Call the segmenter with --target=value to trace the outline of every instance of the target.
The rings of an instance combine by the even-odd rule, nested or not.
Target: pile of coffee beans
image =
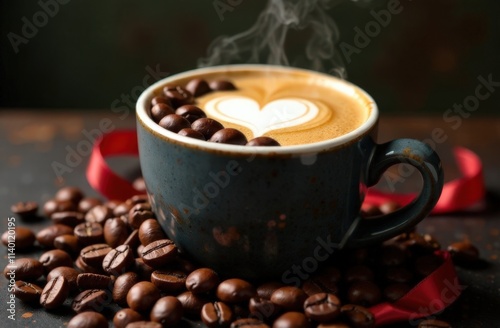
[[[249,141],[241,131],[233,128],[226,128],[219,122],[208,117],[203,110],[195,105],[196,98],[214,91],[226,91],[237,90],[232,82],[224,80],[216,80],[209,83],[205,80],[197,78],[189,81],[185,87],[174,85],[168,85],[164,87],[162,95],[156,96],[151,100],[150,114],[152,119],[163,128],[170,131],[186,137],[212,142],[236,145],[259,146],[281,146],[278,142],[272,138],[264,136],[257,137]]]
[[[199,266],[185,257],[164,233],[157,221],[146,196],[135,196],[123,202],[117,201],[103,202],[99,199],[86,197],[78,188],[64,187],[42,207],[44,214],[54,223],[36,234],[27,227],[16,226],[15,243],[19,249],[30,250],[36,243],[47,250],[38,258],[19,258],[5,267],[4,274],[9,280],[8,273],[15,269],[15,296],[24,302],[41,306],[54,312],[69,298],[75,315],[68,323],[68,328],[83,327],[108,327],[108,321],[100,312],[113,302],[123,308],[114,314],[113,323],[115,327],[167,327],[177,324],[185,318],[202,322],[209,327],[277,327],[374,327],[374,317],[368,308],[384,301],[392,302],[397,301],[422,279],[434,271],[443,261],[433,252],[441,248],[438,241],[430,235],[421,235],[412,230],[374,247],[358,249],[339,254],[334,265],[326,265],[311,275],[300,276],[294,284],[286,284],[280,281],[248,281],[239,277],[222,277],[210,268]],[[479,258],[478,250],[468,242],[458,242],[448,247],[457,263],[471,264]],[[36,214],[34,203],[22,203],[30,206],[18,205],[12,207],[26,219]],[[397,208],[396,204],[386,204],[376,210],[364,208],[365,216],[383,213]],[[418,327],[451,327],[446,322],[435,320],[423,320]],[[7,245],[8,236],[6,231],[2,236],[2,242]]]

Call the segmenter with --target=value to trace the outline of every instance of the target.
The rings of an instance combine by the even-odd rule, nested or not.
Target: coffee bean
[[[108,328],[108,323],[106,318],[100,313],[91,311],[86,311],[88,312],[83,312],[78,314],[71,319],[68,324],[66,328]]]
[[[112,210],[113,210],[119,205],[123,202],[120,200],[114,199],[112,199],[107,201],[103,204]]]
[[[132,322],[127,325],[126,328],[162,328],[162,325],[159,323],[151,321],[135,321],[137,322]]]
[[[8,279],[15,275],[16,280],[23,280],[33,281],[41,277],[44,273],[44,268],[42,264],[37,259],[29,258],[18,258],[13,261],[8,263],[4,270],[4,276]]]
[[[265,299],[260,297],[252,297],[249,302],[248,308],[251,315],[257,318],[267,321],[271,319],[276,317],[281,311],[281,307],[273,303],[269,299]]]
[[[73,267],[73,261],[70,255],[66,252],[61,250],[55,249],[56,250],[51,250],[44,253],[40,256],[39,260],[42,264],[44,268],[46,274],[52,270],[57,267]]]
[[[72,309],[78,313],[86,311],[90,311],[101,312],[105,306],[109,304],[110,300],[110,296],[106,294],[106,291],[98,289],[92,289],[90,290],[86,290],[78,294],[74,299],[72,303]]]
[[[124,243],[128,237],[129,233],[127,225],[121,218],[117,217],[115,218],[111,218],[106,221],[104,225],[103,234],[104,234],[104,238],[107,244],[114,248]]]
[[[149,204],[144,203],[140,203],[135,205],[134,206],[129,212],[128,219],[128,221],[129,225],[134,229],[138,229],[143,222],[148,219],[153,218],[154,218],[154,215]]]
[[[201,118],[191,123],[191,128],[196,131],[202,133],[205,138],[205,140],[209,140],[216,132],[224,128],[222,124],[215,120],[208,118]]]
[[[165,97],[161,96],[156,96],[152,98],[151,102],[151,106],[153,106],[160,103],[166,104],[170,106],[171,106],[171,103],[169,99]]]
[[[173,241],[166,239],[162,239],[151,243],[145,246],[141,256],[144,262],[148,265],[154,268],[160,268],[173,261],[177,256],[177,248]]]
[[[70,288],[68,283],[66,279],[62,276],[58,276],[48,281],[44,288],[40,297],[40,303],[44,308],[49,309],[54,309],[62,305],[68,296]]]
[[[411,271],[404,267],[389,267],[386,272],[385,274],[385,278],[388,282],[395,283],[409,283],[411,282],[413,278],[413,274]]]
[[[121,245],[112,250],[107,254],[103,260],[102,265],[104,271],[115,276],[118,276],[125,272],[132,267],[135,262],[133,253],[129,245]]]
[[[136,258],[135,261],[135,271],[143,281],[144,280],[150,281],[151,279],[152,274],[155,270],[150,266],[144,263],[143,259],[141,258]]]
[[[244,145],[247,143],[247,139],[245,135],[240,131],[236,129],[230,128],[225,128],[220,130],[219,130],[213,134],[211,138],[208,140],[209,142],[229,144],[238,145]]]
[[[216,91],[228,91],[235,90],[237,89],[232,82],[225,80],[213,80],[215,81],[211,81],[209,85],[210,85],[211,90]]]
[[[151,109],[151,118],[152,118],[154,122],[158,123],[166,116],[175,113],[175,109],[168,104],[164,103],[158,103],[154,105],[153,105]]]
[[[304,282],[302,288],[307,295],[310,296],[320,293],[324,293],[337,294],[339,290],[337,283],[340,279],[340,271],[335,268],[329,268],[328,270],[320,274],[315,275]]]
[[[419,323],[418,328],[451,328],[451,326],[449,323],[439,320],[434,319],[430,319],[428,320],[424,320]]]
[[[60,224],[55,224],[43,229],[36,234],[36,238],[39,244],[47,248],[53,248],[54,243],[54,239],[58,236],[69,234],[73,234],[73,229],[68,226]]]
[[[160,292],[156,286],[152,282],[143,281],[137,283],[131,287],[127,294],[127,303],[129,307],[136,311],[141,313],[144,312],[149,311],[156,302],[160,297]]]
[[[207,117],[206,116],[205,112],[200,108],[194,105],[185,105],[176,109],[175,114],[179,115],[185,118],[191,123],[192,123],[198,119],[203,118]]]
[[[250,317],[249,304],[248,306],[247,302],[241,302],[243,303],[230,304],[231,308],[233,312],[233,316],[238,319],[239,318],[245,318]],[[256,319],[260,319],[262,318],[258,318]]]
[[[183,313],[183,308],[181,303],[176,297],[172,296],[168,296],[158,299],[155,304],[151,310],[150,314],[150,318],[152,321],[160,323],[164,327],[168,327],[176,324],[181,321]]]
[[[212,91],[208,83],[203,79],[199,78],[196,78],[191,80],[187,83],[185,88],[195,97],[199,97],[204,95]]]
[[[71,267],[57,267],[53,269],[47,274],[47,281],[49,281],[56,277],[61,276],[65,278],[68,283],[70,293],[71,292],[75,291],[78,289],[77,284],[78,271]]]
[[[129,234],[127,238],[123,243],[124,245],[128,245],[129,246],[133,249],[138,247],[140,243],[139,237],[138,234],[138,229],[135,229]]]
[[[169,114],[161,119],[158,124],[163,128],[169,131],[176,133],[185,128],[189,128],[191,125],[189,121],[183,117],[179,115],[173,114]]]
[[[81,256],[78,256],[75,262],[75,264],[76,268],[82,272],[91,273],[101,274],[105,274],[105,272],[102,268],[102,266],[97,267],[91,266],[86,263],[82,260]]]
[[[77,238],[79,244],[83,247],[90,245],[102,243],[104,240],[103,227],[98,223],[94,223],[86,222],[76,226],[74,229],[74,234]]]
[[[167,293],[174,293],[184,289],[186,282],[186,274],[181,271],[176,271],[172,270],[168,271],[164,270],[157,270],[152,273],[150,280],[161,291]]]
[[[423,237],[426,242],[431,246],[433,250],[439,250],[441,249],[441,245],[440,244],[432,235],[428,234],[424,234]]]
[[[165,239],[166,236],[162,229],[157,220],[153,219],[148,219],[141,224],[139,228],[139,239],[141,244],[145,246],[153,242],[158,240]]]
[[[262,137],[257,137],[253,139],[252,139],[245,144],[248,146],[281,146],[279,142],[274,139],[270,137],[264,136],[260,136]]]
[[[114,315],[113,322],[113,324],[115,328],[124,328],[130,323],[138,321],[143,321],[144,319],[142,315],[136,311],[133,310],[129,308],[125,308],[120,310]]]
[[[194,98],[192,94],[184,88],[180,86],[164,86],[163,91],[164,95],[171,101],[172,107],[177,108],[183,105],[190,104],[194,103]]]
[[[126,200],[126,203],[130,203],[133,206],[140,203],[145,203],[150,205],[149,198],[150,197],[146,194],[137,194]],[[135,180],[140,180],[144,181],[142,177],[140,177]]]
[[[181,303],[183,307],[185,315],[196,317],[199,317],[201,311],[204,305],[209,302],[206,298],[200,295],[194,294],[189,291],[187,291],[177,295],[177,298]]]
[[[359,265],[348,268],[345,273],[345,280],[349,283],[351,283],[357,281],[373,281],[374,277],[373,271],[367,266],[363,265]]]
[[[388,266],[401,266],[406,260],[406,255],[404,251],[398,246],[394,245],[386,245],[388,246],[383,246],[381,249],[381,257],[380,261],[383,265]]]
[[[60,235],[62,236],[57,236],[54,240],[54,248],[59,249],[69,253],[70,254],[77,254],[80,252],[81,248],[79,244],[78,245],[78,240],[76,236],[72,235]]]
[[[435,243],[434,241],[424,237],[424,236],[417,233],[410,233],[407,239],[402,243],[405,248],[415,257],[423,255],[429,255],[434,253],[434,251],[439,249],[440,245]]]
[[[38,209],[38,205],[36,202],[30,201],[26,201],[28,202],[18,202],[12,205],[11,205],[10,209],[12,213],[20,217],[18,218],[24,219],[28,219],[32,217],[37,215]]]
[[[135,272],[126,272],[116,278],[113,286],[112,293],[113,301],[117,303],[122,306],[126,305],[127,294],[131,287],[140,281],[139,275]]]
[[[402,283],[394,283],[389,285],[384,289],[383,293],[385,298],[391,302],[394,302],[398,300],[403,296],[408,293],[411,289],[411,288],[408,284]]]
[[[320,293],[329,293],[336,294],[340,291],[336,283],[330,283],[330,284],[326,286],[322,284],[318,284],[316,281],[312,280],[307,280],[303,283],[302,290],[309,296],[311,296]]]
[[[78,204],[78,211],[84,214],[86,213],[92,208],[98,205],[101,205],[102,203],[100,199],[92,197],[85,197],[87,198],[83,198]]]
[[[206,140],[203,134],[190,128],[183,128],[185,129],[181,129],[178,133],[179,135],[188,137],[196,139],[205,141]]]
[[[256,290],[257,294],[258,297],[261,298],[270,300],[272,293],[276,290],[282,287],[284,287],[284,284],[280,282],[274,281],[270,282],[264,283],[258,286]]]
[[[275,328],[306,328],[310,326],[309,322],[307,318],[303,313],[299,312],[288,312],[283,314],[275,320],[272,327]]]
[[[443,259],[436,255],[432,254],[430,255],[425,255],[420,257],[415,260],[415,269],[418,274],[423,277],[425,277],[429,275],[434,271],[443,263]]]
[[[348,299],[350,303],[358,304],[365,306],[370,306],[375,304],[379,302],[381,298],[381,291],[379,287],[374,283],[370,281],[356,281],[349,287],[348,292]]]
[[[106,256],[112,249],[109,245],[105,244],[94,244],[84,248],[80,251],[80,255],[83,261],[87,264],[94,267],[102,267],[102,262]]]
[[[217,298],[224,302],[230,303],[234,303],[247,302],[250,298],[255,296],[256,294],[255,288],[248,282],[242,279],[235,278],[231,278],[223,281],[218,285],[216,292]]]
[[[111,289],[113,282],[112,278],[110,276],[98,274],[90,273],[82,273],[77,276],[77,285],[80,290],[97,289]]]
[[[21,280],[15,282],[13,293],[16,297],[24,302],[31,303],[38,303],[43,290],[42,288],[35,284],[26,282]]]
[[[97,205],[88,211],[85,215],[85,221],[87,222],[94,223],[98,223],[102,225],[104,225],[105,221],[110,218],[113,217],[113,210],[108,207],[105,205]]]
[[[322,293],[317,294],[307,298],[304,303],[304,311],[307,317],[313,320],[320,322],[327,322],[337,318],[340,314],[341,301],[338,297],[332,294]]]
[[[64,187],[58,190],[53,198],[58,201],[69,201],[75,204],[77,204],[84,198],[84,194],[83,193],[79,188],[71,186],[67,186],[69,187]]]
[[[14,228],[16,229],[11,229],[7,230],[2,234],[1,239],[3,244],[7,247],[9,243],[15,243],[16,250],[25,250],[30,249],[33,245],[36,239],[35,235],[30,229],[23,227],[18,226]]]
[[[185,285],[188,290],[196,294],[205,293],[209,292],[215,289],[219,282],[219,278],[216,272],[209,268],[200,268],[193,271],[187,276]]]
[[[347,304],[341,307],[341,311],[342,315],[346,318],[349,323],[356,328],[371,328],[375,326],[375,319],[372,313],[366,308],[359,305]]]
[[[258,319],[252,318],[243,318],[232,322],[230,328],[270,328],[270,326],[266,324],[262,321]]]
[[[113,210],[113,216],[117,218],[122,216],[123,215],[128,215],[128,214],[130,210],[135,204],[131,203],[133,202],[125,201],[116,206]]]
[[[70,201],[60,201],[53,199],[51,199],[44,203],[43,210],[43,212],[45,216],[50,217],[53,213],[57,212],[70,211],[77,211],[78,209],[78,204],[76,204]]]
[[[450,244],[447,249],[450,253],[452,257],[453,262],[459,265],[467,267],[468,266],[472,266],[478,262],[479,258],[479,250],[473,245],[467,241],[462,242],[457,242]]]
[[[201,313],[201,317],[202,321],[206,324],[208,328],[223,327],[228,327],[232,320],[233,314],[229,306],[222,302],[216,302],[212,303],[206,303],[202,308]]]
[[[74,211],[67,211],[63,212],[56,212],[51,215],[51,219],[53,223],[66,225],[73,228],[77,225],[84,222],[84,216],[82,213]]]
[[[303,290],[297,287],[290,286],[286,286],[280,288],[273,292],[270,300],[275,304],[281,307],[286,310],[292,311],[297,310],[302,310],[304,302],[308,296]]]

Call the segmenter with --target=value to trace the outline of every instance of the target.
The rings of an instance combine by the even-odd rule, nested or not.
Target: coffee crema
[[[283,146],[306,144],[318,142],[335,138],[353,131],[366,121],[370,113],[371,107],[368,103],[355,89],[344,82],[322,74],[304,71],[271,71],[229,71],[222,74],[208,74],[199,77],[207,80],[220,79],[228,79],[236,85],[237,90],[212,92],[196,99],[197,105],[204,110],[207,116],[221,122],[225,127],[238,129],[244,133],[248,140],[261,136],[267,136],[275,139]]]

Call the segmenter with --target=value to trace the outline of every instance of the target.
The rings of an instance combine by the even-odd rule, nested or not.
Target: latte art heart
[[[272,101],[261,108],[258,102],[251,98],[240,96],[223,96],[209,100],[205,105],[204,109],[207,114],[215,119],[228,122],[249,128],[255,137],[260,136],[267,132],[275,130],[297,126],[308,122],[317,117],[319,110],[315,104],[308,100],[297,98],[284,98]]]

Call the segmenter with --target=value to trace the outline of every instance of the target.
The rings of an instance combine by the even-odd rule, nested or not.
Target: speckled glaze
[[[153,208],[168,236],[176,242],[180,249],[204,265],[210,266],[224,275],[235,275],[252,278],[273,276],[288,280],[294,273],[294,265],[303,268],[303,272],[324,261],[338,248],[363,245],[389,238],[416,224],[429,213],[439,197],[443,182],[439,159],[432,149],[416,140],[402,139],[382,145],[374,143],[377,124],[377,108],[372,99],[360,89],[346,82],[338,82],[351,88],[371,106],[370,118],[359,128],[342,137],[315,144],[283,147],[250,147],[216,144],[183,137],[160,128],[148,116],[150,100],[161,86],[218,71],[239,70],[287,70],[279,67],[255,65],[234,65],[192,71],[165,79],[152,86],[141,95],[137,105],[137,126],[141,167]],[[424,188],[416,201],[397,213],[368,222],[359,218],[359,211],[367,186],[373,185],[389,166],[404,162],[414,166],[423,174]]]

